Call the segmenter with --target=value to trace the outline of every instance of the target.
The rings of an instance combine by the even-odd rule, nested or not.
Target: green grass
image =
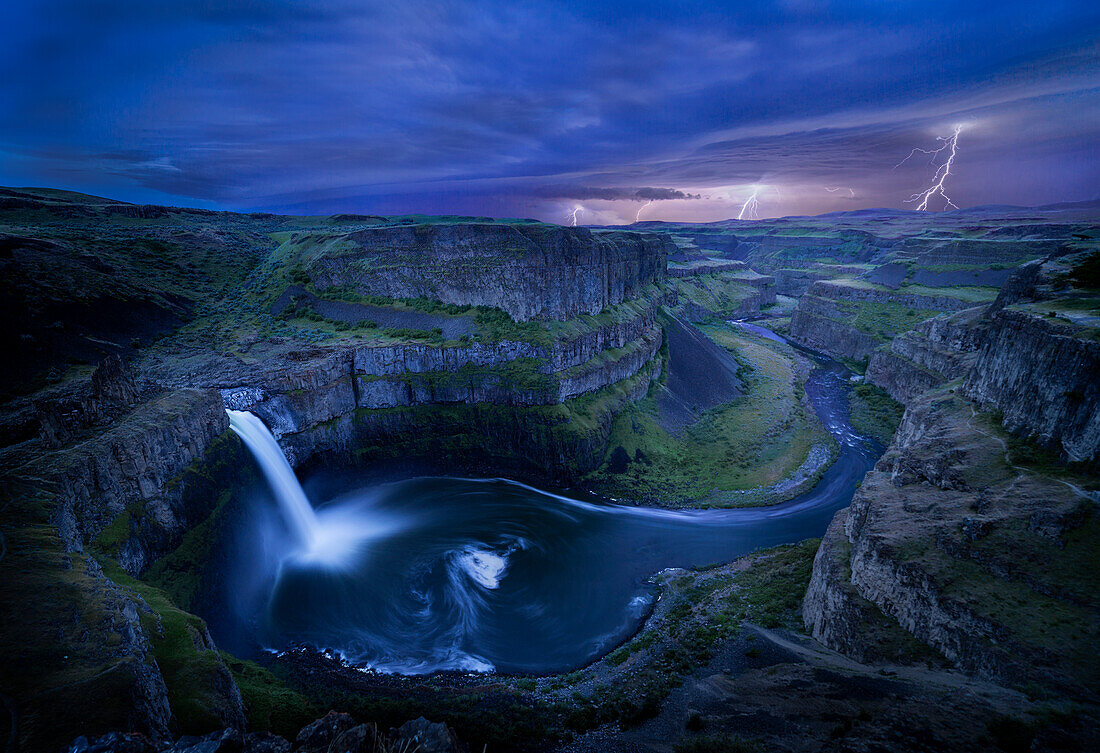
[[[913,328],[924,320],[940,315],[941,311],[926,309],[914,309],[898,303],[886,302],[859,301],[850,303],[857,313],[851,323],[856,329],[873,335],[885,341]]]
[[[829,445],[830,439],[813,413],[802,404],[804,391],[795,356],[788,348],[754,337],[722,323],[702,328],[712,339],[733,351],[742,365],[741,374],[747,393],[733,401],[704,412],[697,423],[673,434],[661,426],[655,392],[615,418],[608,444],[608,453],[599,469],[588,477],[585,482],[602,494],[661,503],[752,504],[760,502],[755,496],[724,497],[721,493],[769,486],[789,476],[805,461],[813,444]],[[621,470],[623,456],[630,462]]]
[[[196,639],[206,631],[201,619],[177,607],[163,591],[128,575],[111,559],[105,558],[100,561],[105,573],[117,584],[135,593],[153,610],[139,615],[142,626],[151,639],[154,657],[167,685],[170,706],[181,731],[187,734],[202,734],[225,726],[217,711],[224,703],[220,690],[224,684],[219,677],[225,668],[217,651],[197,647]]]
[[[719,646],[738,635],[745,620],[766,627],[801,628],[801,600],[807,588],[819,538],[798,543],[756,552],[752,566],[741,571],[722,566],[662,577],[662,600],[669,605],[666,611],[654,613],[647,630],[609,656],[607,663],[617,672],[595,687],[593,695],[574,699],[578,706],[567,716],[566,725],[578,732],[613,720],[629,728],[657,715],[663,701],[671,691],[710,662]]]
[[[760,294],[758,289],[744,280],[727,274],[709,274],[678,278],[671,278],[669,284],[674,287],[681,299],[685,299],[710,312],[717,318],[727,318],[739,312],[744,302]]]
[[[756,740],[724,735],[703,735],[684,738],[673,746],[674,753],[762,753],[766,749]]]
[[[907,284],[900,287],[897,292],[932,297],[954,298],[958,300],[976,305],[993,301],[999,292],[999,288],[988,286],[961,286],[935,287],[911,284]],[[990,269],[997,265],[991,265]]]
[[[440,404],[356,411],[352,422],[366,431],[378,422],[384,422],[391,437],[384,443],[361,440],[355,456],[363,463],[384,462],[395,458],[428,457],[441,464],[488,463],[515,471],[559,474],[570,479],[582,476],[600,462],[613,417],[630,403],[635,394],[646,392],[652,369],[647,365],[632,377],[562,403],[523,407],[487,403],[467,404]],[[538,359],[519,359],[499,367],[469,367],[469,374],[494,374],[520,388],[543,389],[551,378],[538,370]],[[393,437],[394,427],[405,427]],[[454,373],[439,378],[456,379]]]
[[[267,730],[293,741],[300,728],[318,718],[328,710],[291,688],[270,671],[253,662],[238,659],[222,651],[222,659],[232,674],[242,697],[250,727],[254,730]]]
[[[850,421],[854,429],[862,435],[873,437],[883,445],[888,445],[901,421],[905,407],[893,399],[883,389],[865,382],[854,386],[851,393],[850,406]]]

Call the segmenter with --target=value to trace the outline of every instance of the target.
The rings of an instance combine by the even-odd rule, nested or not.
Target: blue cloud
[[[1100,126],[1096,125],[1100,10],[1087,2],[781,2],[732,4],[727,2],[385,2],[16,0],[0,60],[11,74],[0,81],[0,181],[10,184],[52,184],[134,200],[313,211],[448,211],[559,217],[564,200],[602,201],[608,218],[635,213],[637,199],[654,186],[712,199],[692,202],[691,212],[724,210],[716,195],[736,202],[738,185],[769,184],[776,193],[772,214],[838,209],[844,201],[897,206],[921,177],[918,170],[893,170],[897,157],[963,119],[973,119],[958,177],[956,201],[1033,203],[1091,196],[1100,181]],[[820,191],[823,183],[851,185],[849,192]]]

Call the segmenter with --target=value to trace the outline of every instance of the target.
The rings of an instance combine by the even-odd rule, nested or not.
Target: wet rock
[[[405,723],[395,732],[394,739],[398,750],[415,750],[419,753],[460,753],[461,749],[452,731],[443,723],[433,723],[422,717]]]
[[[301,729],[296,738],[294,747],[297,753],[328,753],[331,745],[337,739],[357,726],[354,719],[348,714],[334,711],[329,711],[325,716]]]
[[[290,753],[293,744],[283,738],[268,732],[254,732],[244,736],[243,753]]]
[[[171,748],[165,749],[161,753],[242,753],[244,749],[244,739],[240,731],[234,728],[228,728],[199,737],[193,736],[180,737]]]
[[[376,753],[383,742],[375,724],[360,724],[338,735],[329,746],[329,753]]]
[[[158,748],[149,738],[139,733],[127,733],[113,732],[106,735],[89,739],[82,736],[77,738],[68,749],[66,753],[158,753]]]

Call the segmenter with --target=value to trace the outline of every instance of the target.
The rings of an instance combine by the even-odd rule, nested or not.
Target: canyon
[[[47,190],[0,191],[0,252],[10,365],[3,389],[3,615],[3,695],[15,750],[62,750],[74,740],[123,732],[164,744],[229,728],[282,735],[270,750],[307,749],[312,721],[340,705],[339,735],[372,721],[396,740],[418,715],[448,724],[432,734],[500,749],[627,750],[645,734],[676,744],[691,718],[710,732],[754,737],[776,750],[848,742],[917,750],[898,740],[905,722],[878,707],[840,731],[829,721],[863,712],[823,700],[773,713],[782,697],[861,697],[855,689],[879,681],[946,750],[1002,749],[996,720],[1043,750],[1097,739],[1096,596],[1100,437],[1100,295],[1096,274],[1100,226],[1093,206],[932,215],[879,213],[698,225],[644,222],[625,228],[574,228],[481,218],[293,217],[142,206]],[[405,679],[360,672],[314,645],[246,659],[220,649],[209,624],[232,541],[225,534],[266,488],[247,450],[230,430],[226,409],[257,415],[301,477],[343,472],[383,480],[429,475],[515,478],[589,501],[655,507],[784,505],[816,486],[843,454],[844,434],[816,413],[806,392],[827,362],[850,403],[851,431],[885,446],[844,507],[808,541],[660,575],[657,604],[623,646],[567,673]],[[968,687],[964,710],[941,710],[942,687]],[[781,337],[771,339],[727,322],[748,318]],[[952,738],[950,731],[978,718],[993,720]],[[528,703],[531,713],[483,711]]]

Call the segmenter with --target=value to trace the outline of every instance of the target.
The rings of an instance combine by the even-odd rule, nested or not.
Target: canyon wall
[[[1002,411],[1004,427],[1011,432],[1031,437],[1041,445],[1056,449],[1072,462],[1093,463],[1100,457],[1100,341],[1065,320],[1028,311],[1005,309],[994,313],[987,337],[963,386],[963,391],[980,406]]]
[[[698,322],[713,319],[735,319],[754,315],[776,303],[776,284],[774,278],[746,268],[740,262],[731,262],[726,269],[719,265],[699,264],[670,271],[668,304],[675,308],[687,321]]]
[[[849,508],[838,513],[822,542],[803,607],[804,624],[821,642],[862,661],[872,656],[898,661],[900,645],[911,649],[913,640],[964,671],[1011,685],[1038,684],[1074,694],[1094,694],[1100,687],[1100,673],[1087,657],[1100,634],[1100,604],[1091,583],[1100,552],[1100,524],[1094,478],[1052,463],[1035,450],[1035,444],[1054,450],[1070,463],[1094,464],[1098,453],[1100,346],[1088,316],[1081,317],[1080,293],[1066,287],[1057,262],[1028,265],[1015,273],[994,304],[929,319],[874,353],[866,376],[908,407],[888,450],[857,491]],[[882,640],[884,624],[894,637]]]
[[[918,323],[932,312],[957,311],[972,307],[972,303],[947,295],[928,295],[888,289],[858,281],[815,281],[807,293],[801,297],[791,319],[790,338],[797,343],[833,356],[855,360],[869,359],[877,348]]]
[[[231,312],[198,311],[198,336],[184,330],[141,352],[136,374],[112,356],[95,371],[82,368],[4,406],[4,490],[28,483],[38,492],[19,515],[24,527],[11,532],[5,564],[24,562],[23,575],[5,584],[5,602],[27,604],[39,589],[66,584],[72,595],[50,601],[32,642],[35,671],[4,679],[19,709],[24,749],[113,728],[137,729],[153,736],[245,724],[241,695],[201,620],[180,609],[190,605],[136,577],[156,578],[166,556],[255,479],[247,452],[228,428],[225,406],[254,410],[272,429],[293,463],[405,462],[568,481],[601,462],[615,413],[645,395],[662,370],[663,331],[659,318],[667,243],[657,236],[533,225],[471,224],[366,228],[338,234],[304,231],[298,237],[314,254],[299,257],[319,293],[334,287],[355,296],[430,299],[461,305],[497,307],[482,332],[483,310],[458,316],[470,332],[444,341],[424,341],[414,327],[322,338],[305,326],[279,326],[267,295],[285,293],[289,278],[271,274],[283,265],[275,250],[256,270],[262,289],[243,279]],[[102,719],[94,723],[62,702],[76,694],[103,701]],[[46,713],[57,721],[48,727],[31,723]],[[242,319],[266,334],[236,330]],[[90,626],[70,637],[69,624]],[[395,300],[380,306],[409,311]]]
[[[877,624],[890,623],[965,671],[1006,684],[1036,682],[1076,692],[1095,687],[1100,677],[1093,664],[1083,661],[1098,637],[1095,593],[1078,563],[1095,561],[1098,534],[1095,504],[1072,488],[1037,471],[1009,467],[1004,461],[1003,431],[959,396],[937,391],[912,402],[890,448],[857,491],[850,507],[837,515],[822,544],[802,610],[807,628],[823,643],[861,660],[884,652],[875,640]]]
[[[896,336],[888,345],[878,347],[870,357],[866,373],[867,381],[884,389],[897,401],[905,404],[931,389],[949,381],[963,378],[974,364],[987,327],[985,316],[986,307],[979,306],[950,315],[938,316],[918,324],[914,329]]]
[[[668,252],[674,247],[665,236],[622,231],[594,233],[588,229],[536,224],[471,223],[403,226],[365,229],[332,240],[323,252],[313,255],[304,266],[317,289],[350,288],[359,294],[403,298],[423,297],[460,305],[481,305],[501,308],[518,321],[572,318],[584,314],[592,315],[638,295],[645,286],[665,279]]]
[[[221,388],[226,405],[258,414],[281,442],[293,465],[324,458],[346,462],[369,459],[378,445],[397,447],[426,431],[459,436],[463,430],[474,431],[467,421],[474,415],[489,434],[468,447],[469,461],[483,454],[485,463],[497,450],[512,458],[524,458],[524,472],[563,481],[599,463],[612,416],[611,406],[620,404],[623,390],[637,400],[660,373],[663,336],[655,301],[628,318],[587,327],[547,343],[504,341],[443,348],[415,343],[319,348],[258,370],[224,372],[211,377],[211,384]],[[594,425],[568,419],[569,407],[581,398],[597,415]],[[450,414],[458,424],[449,428],[442,425]]]

